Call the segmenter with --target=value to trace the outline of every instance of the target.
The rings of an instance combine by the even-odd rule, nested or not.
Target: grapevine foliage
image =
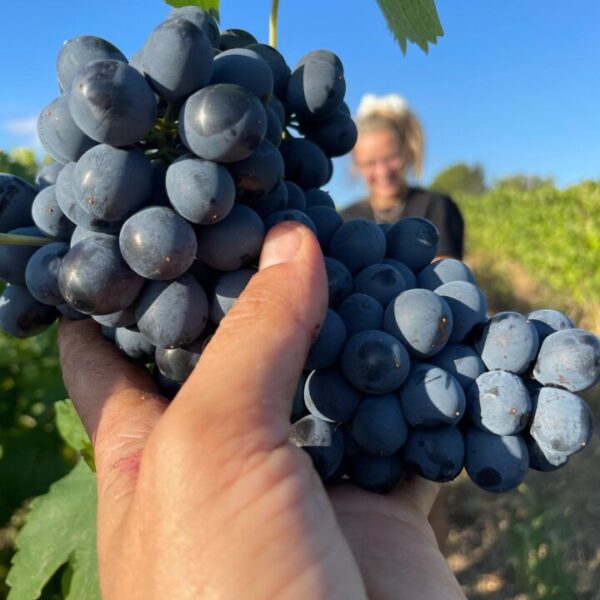
[[[219,22],[219,8],[220,0],[164,0],[167,4],[176,8],[187,6],[196,6],[205,10],[211,13],[214,18]]]
[[[80,461],[70,473],[52,485],[48,493],[33,500],[26,518],[26,522],[16,538],[17,551],[12,560],[12,568],[6,580],[11,587],[9,600],[32,600],[39,598],[45,585],[63,565],[67,565],[63,578],[64,600],[100,600],[98,581],[96,542],[96,510],[97,496],[95,475],[85,461]],[[72,448],[85,454],[90,448],[90,442],[70,401],[56,402],[57,426],[62,437]]]
[[[437,38],[443,35],[443,30],[437,12],[434,0],[377,0],[391,31],[405,54],[408,41],[416,43],[424,52],[428,53],[428,43],[437,43]]]

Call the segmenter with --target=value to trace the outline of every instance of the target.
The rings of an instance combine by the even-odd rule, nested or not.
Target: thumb
[[[251,439],[251,446],[259,445],[261,450],[270,450],[288,439],[292,398],[310,346],[318,332],[327,308],[327,278],[320,246],[311,231],[299,223],[287,222],[275,227],[268,233],[264,244],[258,273],[253,276],[243,293],[223,320],[196,367],[170,408],[170,418],[175,418],[187,427],[194,440],[205,434],[216,444],[227,443],[220,436],[239,441]]]

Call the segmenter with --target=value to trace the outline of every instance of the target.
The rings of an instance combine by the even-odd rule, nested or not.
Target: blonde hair
[[[397,136],[404,151],[407,165],[419,177],[422,173],[424,149],[424,136],[422,128],[416,116],[409,107],[405,99],[398,95],[394,94],[379,97],[368,93],[362,99],[358,108],[355,120],[359,134],[385,129],[393,131]]]

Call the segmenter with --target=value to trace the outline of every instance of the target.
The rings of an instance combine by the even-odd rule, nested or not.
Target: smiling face
[[[369,190],[370,195],[382,198],[392,198],[401,195],[405,186],[405,175],[408,166],[404,149],[397,133],[391,129],[382,128],[360,134],[354,148],[354,162],[355,166],[363,178]]]

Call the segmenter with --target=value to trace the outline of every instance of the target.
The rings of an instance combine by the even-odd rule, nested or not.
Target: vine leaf
[[[55,402],[56,424],[59,432],[64,441],[72,448],[77,451],[81,451],[89,443],[89,439],[81,421],[71,401],[69,400]]]
[[[95,471],[95,465],[93,449],[92,445],[80,419],[70,399],[56,402],[55,401],[56,422],[57,428],[60,435],[67,444],[76,451],[80,453],[92,471]]]
[[[386,19],[388,26],[405,55],[408,41],[416,43],[427,54],[429,43],[435,44],[438,38],[444,34],[436,9],[435,0],[377,0],[380,7]]]
[[[214,18],[219,22],[219,0],[164,0],[169,5],[178,8],[186,6],[196,6],[205,10],[211,13]]]
[[[48,493],[33,500],[24,525],[15,539],[17,551],[12,560],[12,567],[6,580],[11,589],[7,600],[34,600],[39,598],[45,585],[62,565],[67,564],[70,575],[64,600],[100,600],[97,567],[96,536],[96,507],[97,501],[96,478],[84,461],[80,461],[69,474],[52,485]]]

